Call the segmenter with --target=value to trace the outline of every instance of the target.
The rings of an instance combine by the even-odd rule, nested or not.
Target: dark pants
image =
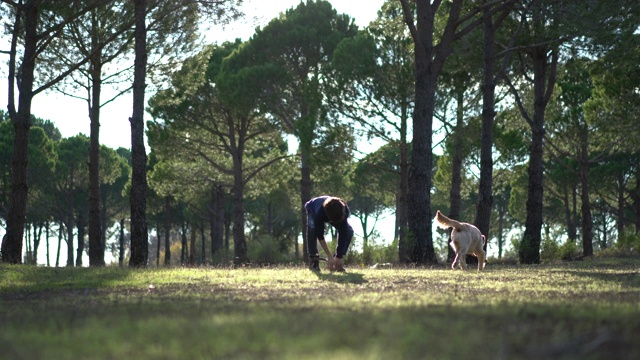
[[[345,257],[354,234],[353,230],[346,220],[338,224],[332,225],[338,232],[338,244],[334,255],[340,258]],[[308,211],[307,224],[307,245],[309,257],[319,257],[318,246],[318,240],[316,236],[316,230],[314,226],[314,214]]]

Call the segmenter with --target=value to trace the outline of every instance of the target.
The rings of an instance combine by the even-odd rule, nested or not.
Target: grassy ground
[[[341,274],[315,274],[301,267],[223,269],[199,268],[143,269],[58,269],[0,265],[0,359],[255,359],[421,359],[471,358],[476,359],[562,358],[571,359],[639,359],[640,352],[640,259],[599,259],[539,266],[489,266],[484,274],[440,269],[351,269]]]

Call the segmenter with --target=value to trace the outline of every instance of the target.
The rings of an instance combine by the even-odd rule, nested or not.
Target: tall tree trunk
[[[125,244],[124,233],[125,219],[121,217],[119,224],[120,224],[119,245],[119,266],[122,267],[124,266],[124,260]]]
[[[24,51],[22,63],[19,69],[19,84],[18,111],[16,112],[13,103],[13,85],[15,66],[15,60],[10,64],[9,81],[9,114],[13,123],[14,135],[12,166],[11,206],[8,215],[6,232],[3,238],[1,248],[2,262],[14,264],[22,263],[22,251],[28,189],[27,179],[28,153],[31,107],[33,96],[33,89],[36,53],[37,51],[38,1],[27,1],[24,6],[25,24]],[[15,37],[19,28],[16,26]],[[15,44],[11,43],[14,51]],[[17,16],[21,16],[19,10]]]
[[[187,226],[185,222],[183,222],[181,226],[181,265],[185,265],[187,262],[188,255],[187,240]]]
[[[411,244],[409,243],[407,234],[408,230],[408,202],[409,170],[408,147],[407,137],[408,107],[403,100],[402,106],[402,110],[400,130],[400,160],[399,167],[400,171],[399,182],[399,187],[396,205],[396,225],[398,242],[399,260],[402,263],[406,263],[411,262]]]
[[[160,229],[158,226],[156,235],[157,234],[156,238],[157,242],[156,253],[156,267],[159,267],[160,263],[160,251],[162,239]]]
[[[67,220],[66,224],[67,232],[67,260],[66,267],[74,267],[74,238],[73,231],[75,227],[75,221],[73,213],[73,208],[71,204],[69,204],[69,208],[67,211]]]
[[[50,242],[49,243],[50,231],[50,223],[47,221],[45,225],[46,246],[46,263],[47,267],[50,267],[50,252],[49,248]]]
[[[304,204],[312,198],[312,185],[310,165],[310,153],[311,145],[309,139],[309,144],[304,144],[307,146],[300,145],[301,159],[301,169],[300,167],[301,175],[300,185],[301,201],[301,211],[303,243],[302,245],[303,251],[303,259],[306,263],[309,258],[307,242],[309,241],[316,241],[316,239],[307,239],[307,216]]]
[[[413,113],[413,128],[412,151],[408,196],[408,222],[410,234],[415,245],[412,260],[419,264],[436,264],[437,260],[433,246],[430,193],[432,182],[432,125],[435,106],[435,94],[437,87],[437,81],[445,61],[452,52],[452,46],[462,6],[462,0],[453,0],[450,5],[448,18],[438,45],[438,51],[434,51],[434,43],[435,15],[441,3],[424,0],[416,0],[416,23],[408,0],[401,0],[405,21],[410,31],[415,47],[414,51],[415,61],[415,105]]]
[[[491,215],[491,210],[493,202],[492,189],[493,160],[492,156],[493,150],[493,130],[495,114],[495,78],[494,74],[495,54],[494,48],[495,40],[495,30],[490,8],[486,7],[483,11],[483,78],[481,87],[483,99],[482,118],[480,160],[480,173],[478,199],[475,220],[476,225],[488,241]],[[487,1],[483,1],[483,5],[486,5]],[[483,248],[486,250],[486,243]]]
[[[634,198],[635,205],[635,233],[638,234],[640,233],[640,166],[636,166],[636,178],[635,199]]]
[[[60,266],[60,261],[61,243],[64,237],[63,232],[63,224],[61,220],[59,223],[58,240],[55,265],[56,268]]]
[[[415,45],[415,104],[413,114],[413,129],[412,152],[408,193],[408,226],[413,247],[411,257],[412,261],[419,264],[436,262],[435,251],[428,249],[433,247],[431,231],[431,220],[430,198],[432,162],[432,125],[434,109],[435,77],[431,61],[433,46],[433,32],[435,11],[427,1],[417,1],[417,25],[414,25],[412,18],[408,15],[409,10],[404,10],[409,28],[415,26],[416,31],[412,32]],[[403,1],[403,9],[409,6]]]
[[[92,84],[91,89],[92,91],[91,102],[89,110],[90,114],[90,135],[89,158],[89,262],[89,266],[105,266],[104,251],[102,244],[101,238],[100,203],[100,177],[99,173],[100,151],[99,137],[100,121],[100,103],[101,81],[101,57],[99,51],[92,59],[90,63],[92,75],[91,74]],[[94,29],[91,34],[96,34],[98,30]],[[92,43],[98,41],[93,38]],[[95,26],[96,21],[92,21]],[[97,46],[97,44],[92,44],[92,46]]]
[[[616,224],[618,235],[619,237],[624,236],[625,230],[625,205],[626,203],[625,199],[626,191],[626,186],[623,173],[618,176],[618,188],[617,211],[617,220]]]
[[[83,267],[83,256],[85,244],[85,231],[86,221],[84,213],[80,212],[77,219],[78,239],[78,244],[76,256],[76,267]]]
[[[170,240],[171,218],[171,212],[170,197],[166,195],[165,200],[165,247],[164,266],[171,266],[171,257]]]
[[[191,235],[190,239],[189,256],[189,265],[194,266],[196,265],[196,251],[195,253],[196,245],[196,229],[193,224],[192,222],[191,225]]]
[[[135,0],[135,54],[133,96],[133,113],[130,119],[132,144],[132,180],[130,200],[131,208],[131,249],[130,266],[142,267],[147,265],[148,259],[148,236],[146,216],[146,202],[147,184],[146,173],[147,159],[144,141],[144,110],[146,65],[147,61],[146,44],[146,27],[145,23],[146,11],[146,0]]]
[[[567,233],[569,240],[575,243],[577,236],[577,226],[576,213],[577,199],[576,190],[574,186],[570,186],[565,189],[564,199],[565,207],[565,214],[567,225]],[[571,199],[569,199],[569,192],[571,192]]]
[[[42,229],[45,225],[37,225],[37,226],[34,230],[34,239],[32,252],[33,264],[37,266],[38,250],[42,234]]]
[[[463,152],[462,146],[464,123],[464,88],[457,85],[456,90],[457,111],[456,109],[456,123],[453,134],[452,174],[450,192],[450,209],[448,216],[453,219],[461,219],[461,206],[462,204],[461,193]],[[452,263],[455,257],[455,252],[451,246],[447,246],[447,262]],[[448,234],[450,235],[453,229],[449,229]],[[446,242],[450,244],[450,236]],[[466,263],[469,263],[468,258]]]
[[[505,215],[507,211],[504,201],[499,201],[498,208],[498,259],[501,259],[503,254],[504,234],[504,229]]]
[[[101,257],[104,263],[104,257],[106,249],[107,229],[107,214],[108,206],[105,200],[106,196],[107,195],[101,194],[100,207],[100,235],[101,253]],[[102,190],[101,193],[105,193]]]
[[[555,82],[555,68],[557,60],[557,50],[553,53],[554,59],[552,63],[548,63],[547,47],[540,46],[533,49],[532,54],[534,77],[534,111],[533,118],[530,124],[532,132],[528,173],[528,197],[526,205],[527,214],[525,225],[525,230],[519,251],[520,263],[531,264],[540,262],[540,254],[541,234],[543,218],[543,181],[544,165],[543,160],[544,124],[545,110]]]
[[[234,205],[234,221],[233,226],[235,258],[236,264],[242,264],[247,262],[247,245],[245,233],[244,200],[244,181],[242,168],[243,166],[243,157],[244,145],[240,143],[234,154],[234,183],[233,187]]]
[[[225,195],[221,185],[212,185],[211,196],[209,208],[211,236],[211,250],[212,260],[224,247],[224,233],[225,211]]]
[[[583,252],[583,256],[593,256],[593,222],[590,208],[589,189],[589,165],[588,142],[588,132],[585,128],[581,135],[580,166],[581,198],[582,232]]]
[[[206,241],[204,229],[204,223],[203,221],[200,225],[201,241],[202,241],[201,246],[201,263],[202,265],[206,264]]]

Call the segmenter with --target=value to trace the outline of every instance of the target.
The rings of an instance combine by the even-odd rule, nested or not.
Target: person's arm
[[[333,255],[330,251],[326,242],[323,236],[322,237],[318,237],[318,241],[325,252],[327,256],[327,261],[329,269],[332,269],[334,258],[333,260]]]

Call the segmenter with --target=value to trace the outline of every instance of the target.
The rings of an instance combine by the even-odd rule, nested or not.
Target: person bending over
[[[316,271],[320,271],[319,264],[318,241],[326,253],[329,270],[336,271],[344,271],[342,259],[346,254],[354,233],[352,228],[347,221],[350,211],[346,202],[339,198],[331,196],[320,196],[310,200],[304,205],[307,212],[307,240],[308,252],[310,260],[310,269]],[[326,223],[330,224],[338,231],[338,243],[335,253],[331,255],[324,237]]]

